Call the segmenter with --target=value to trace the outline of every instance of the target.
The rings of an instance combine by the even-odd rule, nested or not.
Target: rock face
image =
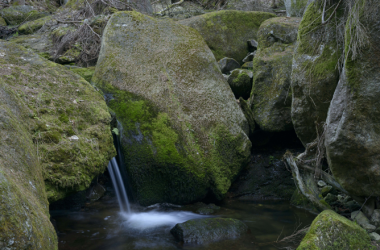
[[[322,249],[340,249],[345,250],[368,249],[376,249],[371,244],[371,239],[365,230],[355,223],[337,214],[331,210],[326,210],[321,213],[318,216],[313,222],[306,236],[305,236],[297,250]]]
[[[339,80],[338,60],[341,56],[341,48],[337,45],[336,38],[336,28],[334,19],[325,25],[321,24],[322,7],[313,1],[308,8],[300,24],[297,45],[296,49],[294,53],[292,79],[292,121],[297,135],[304,145],[305,145],[315,140],[318,134],[316,128],[318,128],[320,135],[327,116],[327,112],[336,87]],[[336,5],[335,0],[330,2],[330,4]],[[331,9],[331,5],[327,5],[326,9]]]
[[[290,89],[294,44],[297,39],[297,33],[299,24],[301,20],[300,18],[291,18],[280,17],[267,20],[261,24],[258,34],[258,49],[253,60],[253,83],[251,95],[255,120],[262,130],[270,132],[274,132],[287,131],[293,129],[291,118],[291,102],[292,98]]]
[[[28,115],[31,111],[22,93],[31,99],[33,89],[29,89],[27,94],[22,91],[31,86],[20,71],[30,75],[30,69],[27,65],[27,58],[20,59],[20,48],[11,46],[4,42],[0,42],[0,156],[0,249],[16,250],[21,249],[58,249],[56,233],[49,219],[49,207],[44,184],[43,169],[39,161],[40,155],[36,155],[36,149],[29,126],[34,123]],[[17,64],[18,60],[23,65]]]
[[[220,240],[232,239],[237,238],[242,236],[248,232],[248,226],[239,220],[227,218],[209,218],[205,219],[200,219],[190,220],[183,223],[176,224],[176,226],[170,231],[173,236],[179,241],[186,243],[191,243],[202,244]]]
[[[376,196],[380,196],[380,177],[379,173],[380,169],[380,147],[379,143],[380,135],[380,125],[379,121],[380,113],[380,106],[379,102],[380,96],[379,81],[380,73],[380,60],[377,55],[380,53],[380,48],[379,44],[372,42],[372,44],[362,50],[362,54],[353,61],[348,50],[348,58],[345,63],[343,72],[329,109],[327,124],[325,145],[326,149],[328,162],[333,174],[336,179],[351,195],[361,197]],[[372,20],[367,26],[370,41],[374,41],[373,39],[378,39],[377,31],[380,27],[376,20]],[[351,37],[349,28],[346,32],[346,49],[351,47],[350,41]]]
[[[229,11],[222,11],[214,12],[202,15],[179,21],[179,23],[196,29],[202,36],[213,53],[216,59],[219,60],[225,57],[230,57],[235,59],[241,64],[248,52],[247,41],[251,39],[256,39],[258,29],[262,22],[270,18],[277,17],[273,14],[264,12],[253,12],[235,11],[231,10]]]
[[[4,84],[14,89],[15,93],[19,96],[20,102],[28,111],[28,118],[21,120],[28,125],[28,130],[34,143],[38,146],[38,161],[41,166],[41,174],[45,183],[47,196],[50,202],[63,198],[73,192],[84,190],[90,186],[92,180],[99,174],[104,172],[109,160],[115,153],[109,122],[111,118],[103,98],[91,85],[82,78],[61,66],[46,60],[20,46],[10,43],[0,42],[0,75]],[[68,140],[76,136],[78,140]]]
[[[222,198],[230,186],[232,179],[248,161],[251,145],[248,136],[248,124],[218,66],[213,55],[202,38],[196,30],[171,21],[159,20],[134,12],[118,12],[112,16],[106,27],[101,50],[93,81],[107,96],[109,106],[116,114],[123,127],[121,134],[121,141],[128,173],[133,181],[132,186],[137,200],[144,205],[162,202],[179,203],[189,203],[202,198],[209,192],[217,198]],[[140,57],[145,53],[152,56]]]
[[[20,6],[13,6],[0,10],[0,15],[4,18],[8,25],[17,25],[22,23],[25,21],[32,21],[45,16],[49,14],[47,13],[43,13],[38,11],[31,6],[26,5],[22,5]]]
[[[309,4],[315,0],[284,0],[287,13],[287,16],[290,17],[302,17]]]

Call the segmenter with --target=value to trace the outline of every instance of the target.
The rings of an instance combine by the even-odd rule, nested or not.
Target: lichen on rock
[[[127,168],[137,200],[142,204],[146,205],[160,202],[187,203],[201,199],[209,192],[219,199],[225,195],[233,179],[248,160],[251,144],[248,138],[248,124],[218,66],[213,55],[202,38],[196,30],[171,21],[154,19],[136,12],[118,12],[113,15],[106,27],[99,59],[92,81],[105,93],[109,105],[122,125],[121,140]],[[150,55],[149,57],[141,56],[143,54]]]

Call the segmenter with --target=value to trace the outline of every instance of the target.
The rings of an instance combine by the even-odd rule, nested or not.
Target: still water
[[[239,219],[245,222],[250,229],[250,233],[242,238],[217,242],[206,245],[179,245],[169,231],[176,224],[192,219],[208,217],[194,213],[197,209],[196,205],[179,207],[166,204],[156,205],[146,208],[137,206],[132,204],[130,214],[120,212],[116,197],[106,196],[79,212],[69,211],[51,211],[52,218],[56,221],[59,234],[59,250],[117,250],[122,249],[135,250],[168,250],[172,249],[195,250],[242,250],[249,249],[272,250],[288,247],[295,248],[297,243],[277,244],[277,240],[292,234],[296,230],[310,225],[315,216],[305,211],[293,207],[286,201],[263,201],[257,202],[249,201],[226,201],[214,216]]]

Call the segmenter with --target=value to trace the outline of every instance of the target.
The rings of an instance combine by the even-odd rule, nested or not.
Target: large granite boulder
[[[17,25],[27,21],[32,21],[48,15],[48,14],[49,13],[41,12],[31,6],[25,5],[21,5],[19,6],[13,6],[0,10],[0,16],[4,18],[8,25]]]
[[[262,130],[270,132],[276,132],[292,130],[293,126],[291,118],[291,88],[290,90],[293,53],[297,36],[298,27],[301,21],[301,18],[293,18],[279,17],[270,19],[262,23],[258,32],[258,49],[253,60],[253,82],[251,96],[254,117],[256,122]]]
[[[365,230],[355,223],[342,216],[339,215],[331,210],[325,210],[317,216],[310,227],[310,228],[297,250],[303,250],[316,249],[325,250],[329,249],[344,250],[351,250],[364,249],[368,250],[377,248],[371,245],[371,241],[370,237]]]
[[[242,236],[248,232],[248,226],[241,221],[236,219],[224,218],[207,218],[205,219],[196,219],[187,221],[183,223],[178,223],[175,227],[171,229],[171,233],[178,241],[186,243],[199,244],[203,244],[221,240],[234,239],[238,238]]]
[[[303,18],[299,27],[297,46],[294,53],[292,79],[291,83],[292,87],[292,121],[297,135],[303,144],[305,145],[315,140],[318,134],[322,134],[323,126],[327,116],[327,112],[336,87],[339,80],[339,75],[338,62],[342,54],[342,50],[337,41],[337,30],[335,18],[340,18],[335,16],[327,24],[322,25],[321,17],[323,8],[320,4],[313,2],[309,6]],[[334,5],[339,1],[328,1],[326,9],[331,10]],[[341,9],[336,13],[341,13]],[[329,10],[326,15],[330,15]]]
[[[35,152],[38,156],[31,156],[36,158],[40,166],[39,173],[45,182],[47,198],[52,202],[65,197],[71,193],[87,189],[95,177],[105,171],[108,162],[115,153],[109,124],[111,119],[104,98],[87,82],[82,78],[61,66],[42,58],[20,46],[6,42],[0,42],[0,77],[5,85],[13,89],[18,98],[20,105],[27,109],[27,118],[22,119],[23,124],[28,127],[28,132],[36,147]]]
[[[219,60],[225,57],[233,58],[241,64],[248,52],[247,40],[256,39],[258,30],[262,22],[270,18],[277,17],[273,14],[264,12],[250,12],[230,10],[228,11],[221,11],[209,13],[202,15],[179,21],[179,23],[196,29],[202,36],[213,53],[216,59]]]
[[[377,30],[380,28],[377,18],[374,18],[366,23],[365,27],[368,31],[370,44],[363,48],[357,58],[352,59],[352,52],[350,49],[353,41],[351,39],[353,31],[347,28],[346,33],[346,49],[347,57],[345,63],[343,72],[331,103],[328,115],[325,141],[328,163],[333,174],[336,179],[352,196],[367,197],[371,196],[375,197],[380,195],[380,147],[379,143],[380,139],[380,125],[379,121],[380,113],[380,90],[379,86],[380,82],[380,59],[378,55],[380,48],[379,44],[375,42],[378,38]]]
[[[123,128],[121,132],[121,142],[127,168],[137,200],[145,205],[161,202],[180,203],[189,203],[205,197],[207,193],[221,199],[230,186],[232,180],[246,163],[249,157],[251,144],[248,138],[248,124],[218,66],[210,49],[196,30],[168,20],[160,20],[135,12],[118,12],[111,17],[105,30],[100,55],[92,81],[105,93],[109,106],[115,113]]]
[[[315,0],[284,0],[285,5],[288,18],[289,17],[302,17],[309,4]]]

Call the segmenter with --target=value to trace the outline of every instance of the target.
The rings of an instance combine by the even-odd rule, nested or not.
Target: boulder
[[[109,106],[115,113],[123,128],[121,132],[121,142],[128,173],[132,181],[132,188],[137,200],[144,205],[166,202],[177,204],[190,203],[203,198],[209,193],[218,199],[222,198],[230,187],[231,181],[249,160],[251,144],[247,135],[249,129],[248,124],[218,66],[210,49],[196,30],[168,20],[154,19],[136,12],[117,12],[110,19],[105,30],[99,58],[92,82],[105,92]],[[145,52],[150,57],[141,57]]]
[[[253,61],[253,59],[256,53],[256,51],[254,52],[249,52],[246,57],[242,60],[244,63],[248,62]]]
[[[273,8],[277,7],[279,3],[280,4],[281,0],[228,0],[226,6],[223,8],[230,9],[246,11],[258,11],[273,12]]]
[[[240,64],[248,52],[247,41],[250,39],[257,39],[257,32],[262,22],[270,18],[276,17],[274,14],[262,12],[250,12],[230,10],[222,10],[224,11],[213,12],[202,15],[179,21],[180,24],[194,28],[200,33],[215,56],[216,60],[219,60],[225,57],[235,58]]]
[[[314,1],[315,0],[284,0],[287,14],[288,17],[302,17],[303,15],[310,3]]]
[[[186,243],[201,244],[209,243],[215,241],[239,238],[248,232],[248,226],[241,221],[236,219],[224,218],[207,218],[205,219],[200,219],[190,220],[183,223],[178,223],[175,227],[170,230],[171,233],[178,241]]]
[[[380,226],[380,209],[375,209],[371,217],[371,221],[370,219],[371,224],[373,224],[378,227]]]
[[[365,230],[355,223],[336,213],[331,210],[325,210],[316,217],[307,233],[297,250],[319,249],[323,250],[332,249],[341,250],[376,249],[371,244],[371,239]]]
[[[336,25],[335,15],[328,24],[322,25],[321,18],[323,5],[313,2],[309,6],[303,18],[299,27],[297,46],[294,53],[291,84],[292,86],[292,121],[298,137],[305,146],[316,139],[318,134],[322,133],[324,123],[326,119],[329,106],[339,79],[338,61],[342,54],[340,45],[337,44]],[[332,6],[336,6],[335,0],[328,2],[326,9],[332,11]],[[326,15],[331,15],[330,11],[327,11]],[[339,8],[338,13],[343,13]]]
[[[30,107],[37,103],[33,97],[39,93],[31,87],[37,85],[35,81],[43,71],[33,70],[29,64],[30,57],[20,57],[21,48],[12,46],[4,42],[0,42],[0,169],[0,249],[16,250],[21,249],[58,249],[57,235],[52,224],[50,223],[49,204],[45,190],[44,179],[44,169],[40,162],[43,154],[37,154],[37,148],[33,140],[33,134],[30,130],[37,120],[29,117]],[[24,49],[22,56],[28,55]],[[29,101],[33,104],[29,106]]]
[[[366,224],[370,224],[370,223],[369,219],[365,216],[363,212],[359,211],[355,211],[351,213],[351,219],[356,222],[360,225],[362,226]]]
[[[235,59],[226,57],[218,61],[219,66],[223,74],[230,74],[230,72],[238,68],[240,68],[240,65]]]
[[[61,199],[72,193],[87,189],[95,177],[105,171],[108,162],[115,154],[110,126],[111,118],[103,96],[97,91],[84,79],[68,70],[63,66],[53,63],[22,47],[8,42],[0,42],[0,75],[4,84],[14,89],[19,97],[20,104],[28,107],[27,119],[22,119],[23,123],[27,124],[30,135],[38,150],[39,163],[42,170],[39,173],[45,182],[46,193],[49,203]],[[69,140],[75,136],[77,140]]]
[[[258,34],[258,39],[259,46],[253,61],[253,83],[251,95],[253,111],[256,122],[263,131],[274,132],[288,131],[293,129],[291,117],[291,93],[290,89],[294,44],[297,39],[297,30],[301,19],[297,18],[291,18],[279,17],[264,21],[260,27]]]
[[[46,23],[52,20],[52,18],[51,16],[47,16],[42,18],[41,18],[31,21],[25,23],[21,25],[18,29],[19,34],[31,34],[37,31]]]
[[[247,62],[243,64],[241,68],[243,69],[247,69],[252,70],[253,68],[253,62],[251,61],[252,62]]]
[[[48,13],[40,12],[32,7],[33,6],[25,5],[21,5],[19,6],[11,6],[7,8],[0,10],[0,16],[5,19],[6,23],[9,25],[17,25],[22,23],[26,21],[32,21],[43,17],[48,15]]]
[[[236,99],[239,99],[241,96],[244,100],[249,98],[252,87],[252,71],[247,70],[243,69],[236,69],[231,72],[231,73],[227,80],[230,87],[235,96]]]
[[[152,14],[153,12],[152,4],[151,4],[150,0],[128,0],[128,4],[136,11],[142,12],[143,13]],[[78,10],[82,8],[87,4],[85,3],[92,3],[96,0],[86,0],[88,1],[80,0],[64,0],[67,1],[67,2],[61,10],[64,9]],[[120,9],[125,8],[125,4],[123,3],[119,5]],[[117,5],[120,3],[114,3]]]
[[[351,51],[346,51],[347,56],[341,77],[333,98],[331,102],[327,120],[326,137],[325,143],[328,163],[331,170],[335,178],[341,185],[345,189],[353,196],[364,197],[373,197],[380,196],[380,144],[378,143],[380,139],[380,123],[378,119],[380,116],[380,105],[379,101],[380,97],[379,79],[380,75],[380,59],[377,55],[380,51],[380,44],[373,42],[362,49],[358,57],[353,60]],[[380,27],[377,19],[373,16],[373,20],[366,21],[366,28],[369,36],[368,41],[375,41],[377,38],[377,31]],[[351,48],[351,36],[350,29],[346,30],[346,49]]]
[[[0,26],[7,26],[7,23],[6,23],[5,19],[0,16]]]

